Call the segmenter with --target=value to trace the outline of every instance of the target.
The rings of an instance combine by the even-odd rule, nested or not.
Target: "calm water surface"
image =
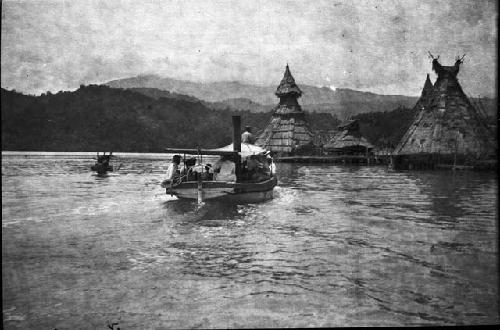
[[[495,174],[463,172],[391,172],[383,167],[314,166],[278,164],[279,183],[273,200],[258,204],[229,204],[209,202],[198,211],[193,204],[166,195],[160,185],[167,165],[163,160],[133,158],[122,155],[114,164],[122,164],[120,170],[106,177],[98,177],[89,172],[92,158],[63,156],[58,159],[4,154],[2,158],[2,243],[3,319],[5,328],[106,328],[107,322],[118,322],[121,329],[156,328],[202,328],[400,325],[448,325],[498,323],[497,238],[497,179]]]

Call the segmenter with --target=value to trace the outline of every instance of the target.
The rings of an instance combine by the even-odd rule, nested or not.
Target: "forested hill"
[[[410,109],[401,107],[391,111],[364,113],[353,116],[352,119],[357,119],[360,124],[360,133],[379,149],[393,149],[399,142],[411,124],[416,114],[416,109]]]
[[[263,129],[269,121],[272,113],[252,113],[248,111],[216,110],[210,109],[197,99],[185,96],[173,95],[169,98],[164,97],[154,98],[129,90],[116,89],[105,86],[89,85],[72,92],[47,93],[40,96],[28,96],[13,91],[1,90],[2,150],[35,151],[100,151],[109,150],[125,152],[162,152],[165,147],[202,147],[207,148],[220,147],[231,143],[232,136],[231,115],[242,115],[242,125],[252,125],[256,131]],[[331,129],[337,126],[338,120],[328,114],[308,113],[307,118],[312,128],[319,130]]]

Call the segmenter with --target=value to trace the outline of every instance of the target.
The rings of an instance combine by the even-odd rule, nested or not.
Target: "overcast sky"
[[[441,65],[453,65],[456,55],[467,55],[458,77],[467,95],[495,96],[496,87],[497,6],[495,1],[468,0],[368,1],[278,1],[260,0],[238,1],[170,1],[166,0],[150,1],[77,1],[3,1],[2,6],[1,57],[1,86],[36,95],[46,91],[73,90],[81,84],[99,83],[140,74],[153,74],[192,81],[224,81],[231,80],[264,85],[278,85],[287,61],[297,82],[303,84],[349,88],[387,94],[419,95],[427,72],[435,80],[427,50],[440,57]]]

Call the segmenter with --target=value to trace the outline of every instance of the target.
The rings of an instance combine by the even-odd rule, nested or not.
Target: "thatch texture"
[[[441,66],[436,58],[433,62],[433,69],[439,75],[430,93],[427,82],[424,87],[427,91],[424,98],[424,91],[416,105],[420,109],[412,124],[394,151],[393,155],[407,155],[420,153],[437,154],[457,154],[468,155],[478,158],[494,155],[496,151],[494,136],[485,122],[484,118],[477,111],[464,93],[457,79],[461,60],[457,60],[454,66]]]
[[[359,147],[366,150],[366,149],[370,150],[374,148],[372,144],[368,142],[368,140],[361,135],[351,134],[347,131],[343,131],[336,134],[329,143],[324,146],[325,150],[338,150],[346,148]]]
[[[367,139],[363,137],[359,131],[359,122],[356,120],[349,120],[338,125],[339,132],[335,134],[331,140],[326,144],[324,146],[324,150],[340,154],[365,153],[372,150],[374,147]]]
[[[423,107],[427,106],[432,92],[433,90],[433,85],[431,81],[430,80],[429,74],[427,74],[426,80],[423,87],[421,95],[415,106],[418,107],[419,111]]]
[[[313,140],[313,144],[316,146],[323,146],[330,142],[330,140],[339,132],[336,130],[315,130],[314,133]]]
[[[284,75],[275,93],[279,98],[283,95],[292,94],[296,95],[296,97],[300,97],[302,95],[302,91],[300,89],[296,84],[294,79],[289,69],[289,67],[287,63],[285,70]]]
[[[280,99],[279,103],[274,109],[272,119],[261,135],[257,139],[256,144],[265,148],[275,153],[285,154],[289,154],[312,144],[313,135],[310,128],[305,119],[305,114],[296,100],[302,93],[296,84],[294,79],[287,64],[283,78],[277,89],[276,94]]]

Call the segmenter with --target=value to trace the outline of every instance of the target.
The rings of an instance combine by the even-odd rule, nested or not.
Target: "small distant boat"
[[[277,179],[273,170],[274,165],[266,150],[252,144],[245,143],[241,143],[240,136],[240,116],[233,116],[234,136],[234,143],[228,146],[217,149],[190,149],[168,148],[165,150],[169,153],[180,153],[194,155],[216,155],[230,157],[235,162],[235,181],[220,181],[213,177],[205,178],[201,175],[182,177],[172,182],[169,180],[162,181],[162,187],[166,189],[166,193],[184,199],[191,199],[198,200],[199,204],[204,200],[221,198],[249,202],[256,202],[268,199],[273,197],[273,190],[277,183]],[[241,158],[245,158],[254,155],[271,161],[270,172],[256,180],[247,178],[244,174],[242,170]],[[200,164],[198,166],[203,168],[206,164]]]
[[[107,156],[105,151],[103,155],[101,155],[97,154],[97,160],[93,166],[91,166],[91,170],[93,171],[97,171],[97,173],[101,175],[113,171],[113,166],[109,164],[111,156],[112,156],[112,152],[108,155]]]

